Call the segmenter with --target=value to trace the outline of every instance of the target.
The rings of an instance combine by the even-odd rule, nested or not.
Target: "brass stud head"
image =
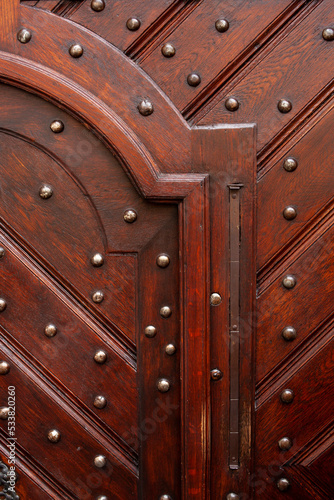
[[[327,28],[323,30],[322,35],[324,40],[329,41],[333,41],[334,39],[334,29],[332,28]]]
[[[239,103],[238,100],[232,97],[231,97],[227,99],[226,98],[225,105],[226,109],[229,111],[233,112],[237,111],[239,107]]]
[[[32,36],[32,32],[25,28],[23,28],[18,32],[17,37],[17,39],[23,44],[29,43],[28,42],[31,40]]]
[[[222,372],[218,369],[217,368],[212,370],[211,371],[211,379],[215,381],[217,381],[221,379],[222,377]]]
[[[163,378],[157,381],[157,387],[160,392],[164,393],[169,391],[170,389],[170,383],[167,379]]]
[[[163,496],[162,494],[159,498],[159,500],[172,500],[172,499],[169,495],[165,494]]]
[[[95,467],[99,468],[103,468],[106,465],[107,461],[106,457],[103,455],[96,455],[94,459],[94,463]]]
[[[218,19],[215,23],[215,27],[218,32],[223,33],[221,32],[226,32],[229,28],[229,22],[225,19]]]
[[[292,206],[288,206],[284,208],[283,215],[286,220],[292,220],[296,218],[297,214],[297,210]]]
[[[282,332],[282,337],[287,341],[291,341],[296,339],[297,335],[297,333],[294,327],[290,326],[288,326],[284,328]]]
[[[42,185],[39,191],[39,196],[43,199],[50,199],[53,194],[53,189],[48,185]]]
[[[172,313],[171,308],[167,306],[163,306],[160,310],[160,315],[164,318],[168,318],[170,317]]]
[[[220,304],[221,304],[222,299],[220,294],[218,293],[212,293],[210,297],[210,303],[212,306],[216,306]]]
[[[290,389],[287,389],[283,390],[280,396],[281,401],[284,403],[288,404],[292,402],[294,398],[294,392]]]
[[[99,495],[97,498],[97,500],[108,500],[107,496],[103,495]]]
[[[289,450],[292,446],[292,442],[290,438],[286,437],[282,437],[278,442],[278,445],[281,450],[285,451]]]
[[[154,111],[154,107],[151,101],[144,99],[138,105],[138,109],[140,114],[144,116],[148,116],[152,114]]]
[[[6,250],[2,247],[0,247],[0,259],[4,257],[5,251]]]
[[[51,324],[46,325],[44,331],[44,332],[46,336],[51,338],[54,337],[57,333],[57,327],[53,324],[49,323]]]
[[[103,292],[98,290],[99,291],[95,291],[92,295],[92,299],[94,303],[100,303],[104,300],[104,296]]]
[[[165,349],[165,352],[170,356],[174,355],[176,351],[176,349],[175,345],[171,344],[168,344]]]
[[[2,298],[0,298],[0,312],[2,312],[6,309],[7,305],[6,301]]]
[[[9,408],[7,407],[0,407],[0,419],[3,420],[4,420],[8,419],[9,413]]]
[[[226,498],[228,500],[239,500],[239,498],[240,498],[238,494],[232,492],[228,494]]]
[[[94,402],[94,407],[98,409],[102,409],[106,407],[107,402],[106,398],[103,396],[99,395],[95,397]]]
[[[151,338],[155,337],[157,332],[156,328],[154,326],[150,325],[146,327],[144,331],[146,336],[146,337]]]
[[[78,58],[82,56],[84,51],[82,46],[79,44],[73,44],[69,49],[69,54],[74,58]]]
[[[131,31],[136,31],[140,28],[141,24],[141,22],[138,18],[132,17],[127,20],[126,25],[127,29]]]
[[[64,129],[64,123],[60,120],[54,120],[50,125],[52,132],[57,133],[61,133]]]
[[[159,254],[156,260],[157,265],[162,268],[164,268],[168,267],[169,263],[170,263],[170,259],[168,255],[166,254]]]
[[[175,47],[170,43],[166,43],[162,46],[161,51],[164,57],[169,58],[173,57],[175,55],[176,51]]]
[[[49,431],[47,436],[49,441],[53,443],[57,443],[59,442],[61,438],[61,434],[58,430],[54,429],[53,429]]]
[[[107,353],[103,350],[102,349],[97,351],[96,352],[94,356],[94,361],[99,364],[103,364],[106,362],[107,358]]]
[[[91,264],[95,267],[101,267],[104,263],[104,258],[102,254],[101,253],[97,253],[93,255],[91,259]]]
[[[288,479],[286,478],[280,478],[277,482],[277,486],[280,491],[285,491],[290,487],[290,483]]]
[[[297,282],[295,277],[292,275],[286,275],[283,279],[282,284],[283,282],[283,286],[287,289],[291,289],[295,287]]]
[[[298,166],[298,162],[293,158],[290,157],[285,159],[283,165],[284,169],[288,172],[291,172],[295,170]]]
[[[8,362],[4,361],[0,361],[0,375],[4,375],[8,374],[10,370],[10,366]]]
[[[290,112],[292,108],[292,102],[286,99],[280,99],[277,105],[278,109],[281,113],[286,113]]]
[[[105,1],[103,0],[92,0],[91,3],[91,9],[97,12],[104,10],[105,6]]]
[[[132,223],[136,221],[137,219],[137,214],[134,210],[130,209],[125,211],[123,217],[125,222],[130,223]]]
[[[201,82],[201,76],[196,73],[192,73],[187,76],[187,81],[188,85],[194,87],[198,86]]]

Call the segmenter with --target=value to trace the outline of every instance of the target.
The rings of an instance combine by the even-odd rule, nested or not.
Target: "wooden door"
[[[117,1],[111,0],[0,0],[0,383],[0,498],[27,500],[61,499],[82,500],[172,500],[333,499],[333,301],[334,297],[333,226],[333,92],[334,10],[331,0],[232,1],[198,0]]]

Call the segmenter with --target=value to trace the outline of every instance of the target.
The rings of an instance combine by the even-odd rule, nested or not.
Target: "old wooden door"
[[[334,256],[333,91],[334,8],[332,0],[0,0],[0,383],[0,498],[28,500],[64,499],[79,500],[170,500],[333,499],[333,340]]]

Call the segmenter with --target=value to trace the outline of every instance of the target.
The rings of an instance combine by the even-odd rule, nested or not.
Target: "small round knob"
[[[290,438],[286,437],[282,437],[278,442],[278,445],[281,450],[285,451],[289,450],[292,446],[292,442]]]
[[[144,331],[146,336],[146,337],[151,338],[155,337],[157,331],[155,327],[151,325],[150,325],[146,327]]]
[[[0,312],[2,312],[6,309],[7,305],[6,301],[2,298],[0,298]]]
[[[151,101],[145,99],[141,101],[138,106],[139,113],[144,116],[148,116],[152,114],[154,111],[154,107]]]
[[[43,199],[50,199],[53,194],[53,189],[48,185],[44,185],[40,188],[39,192],[39,196]]]
[[[168,267],[169,263],[170,263],[170,259],[168,255],[166,254],[161,254],[157,257],[156,261],[158,266],[162,268],[164,268]]]
[[[163,378],[158,380],[157,385],[158,390],[163,393],[168,392],[170,389],[170,382],[166,379]]]
[[[218,293],[212,293],[210,297],[210,303],[212,306],[216,306],[220,304],[222,300],[221,295]]]
[[[104,258],[102,254],[100,253],[95,253],[91,258],[91,264],[95,267],[100,267],[102,266],[104,262]]]
[[[284,218],[287,220],[292,220],[296,218],[297,214],[297,213],[296,209],[292,206],[288,206],[284,209],[283,214]]]
[[[163,496],[162,494],[159,498],[159,500],[172,500],[172,499],[169,495],[165,494]]]
[[[176,52],[176,51],[175,47],[171,44],[169,43],[167,43],[162,46],[161,51],[164,57],[169,58],[174,56]]]
[[[288,404],[292,402],[294,398],[294,392],[290,389],[287,389],[283,390],[280,396],[281,401],[284,403]]]
[[[103,364],[106,362],[107,358],[107,353],[103,350],[97,350],[94,356],[94,361],[99,364]]]
[[[57,134],[62,132],[64,129],[64,123],[60,120],[54,120],[50,125],[50,130],[51,128],[52,132],[57,133]]]
[[[6,361],[0,361],[0,375],[5,375],[9,373],[10,369],[10,364]]]
[[[133,18],[129,18],[126,23],[126,27],[131,31],[136,31],[140,28],[141,24],[141,21],[137,18],[131,17]]]
[[[96,455],[94,459],[94,465],[98,468],[102,468],[106,465],[107,461],[106,457],[103,455]]]
[[[295,328],[291,326],[288,326],[283,329],[282,334],[283,338],[287,341],[291,341],[296,339],[297,335]]]
[[[212,370],[211,371],[211,379],[215,381],[217,381],[221,379],[222,377],[222,372],[218,369],[214,369]]]
[[[160,310],[160,315],[164,318],[168,318],[170,317],[172,313],[171,308],[167,306],[163,306]]]
[[[284,287],[287,289],[291,289],[295,287],[297,282],[295,277],[292,275],[288,275],[284,277],[282,282]]]
[[[215,27],[218,32],[223,33],[221,32],[226,32],[229,28],[229,22],[225,19],[218,19],[215,23]]]
[[[18,32],[17,36],[18,40],[23,44],[29,43],[28,42],[31,40],[32,36],[32,32],[25,28],[23,28]]]
[[[333,41],[334,39],[334,29],[332,28],[327,28],[323,30],[322,35],[324,40],[329,41]]]
[[[57,333],[57,327],[53,324],[49,324],[45,326],[44,332],[46,336],[51,338],[55,336]]]
[[[292,108],[292,104],[289,100],[285,99],[280,99],[277,105],[278,109],[281,113],[286,113],[290,112]]]
[[[61,438],[61,434],[58,430],[54,429],[53,429],[49,431],[47,436],[49,441],[53,443],[57,443],[59,442]]]
[[[98,409],[102,409],[106,407],[107,402],[106,398],[103,396],[99,395],[95,397],[94,402],[94,407]]]
[[[174,344],[168,344],[165,349],[165,352],[170,356],[174,355],[176,351],[176,348]]]
[[[69,53],[73,58],[77,58],[81,57],[84,51],[82,46],[79,44],[73,44],[69,49]]]
[[[283,165],[284,169],[288,172],[291,172],[295,170],[298,166],[298,161],[293,158],[290,157],[285,159]]]
[[[137,214],[134,210],[130,209],[125,211],[123,217],[125,222],[130,223],[131,223],[135,222],[137,218]]]
[[[195,87],[199,85],[201,82],[201,78],[198,74],[194,73],[192,73],[188,75],[187,80],[188,85]]]
[[[9,413],[9,408],[7,407],[1,407],[0,410],[0,418],[1,420],[5,420],[8,419]]]
[[[225,106],[227,110],[233,112],[237,111],[239,107],[239,103],[238,100],[232,97],[229,97],[225,102]]]
[[[97,12],[104,10],[105,6],[105,1],[103,0],[92,0],[91,3],[91,9]]]
[[[107,496],[103,495],[99,495],[97,498],[97,500],[108,500]]]
[[[6,250],[2,247],[0,247],[0,259],[4,257],[5,251]]]
[[[239,498],[240,498],[238,494],[232,492],[228,494],[226,498],[228,500],[239,500]]]
[[[288,479],[286,478],[280,478],[277,482],[277,486],[280,491],[285,491],[290,487],[290,483]]]
[[[104,295],[102,291],[97,291],[92,294],[92,299],[94,303],[101,303],[104,299]]]

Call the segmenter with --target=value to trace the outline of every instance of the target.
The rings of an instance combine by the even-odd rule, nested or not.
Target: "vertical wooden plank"
[[[16,38],[16,34],[18,29],[19,19],[20,0],[1,0],[0,5],[0,49],[7,51],[12,51]]]

